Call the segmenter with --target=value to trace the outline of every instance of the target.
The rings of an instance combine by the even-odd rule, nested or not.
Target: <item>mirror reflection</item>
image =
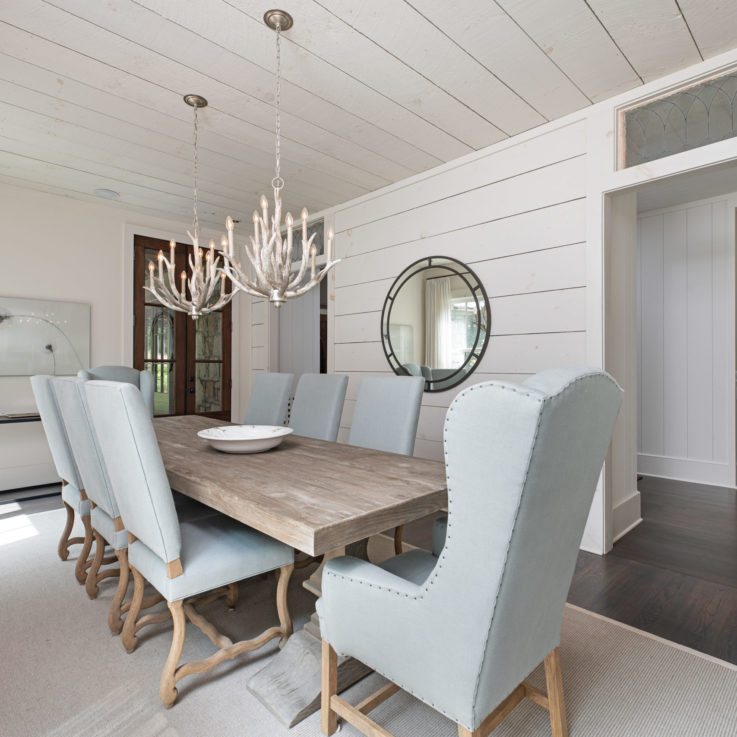
[[[465,264],[449,257],[430,257],[412,264],[396,279],[387,296],[382,315],[382,341],[386,356],[395,373],[422,376],[426,379],[426,391],[440,391],[451,388],[462,381],[474,370],[484,351],[488,340],[488,300],[482,285],[476,276]]]

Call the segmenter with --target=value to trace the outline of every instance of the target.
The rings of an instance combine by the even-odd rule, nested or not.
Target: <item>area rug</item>
[[[14,737],[317,737],[321,734],[318,713],[289,730],[246,690],[246,683],[276,652],[275,640],[261,650],[179,683],[179,700],[171,710],[164,709],[158,698],[158,681],[171,639],[169,624],[143,630],[138,649],[130,656],[107,628],[107,612],[115,586],[114,580],[103,582],[99,598],[91,601],[73,576],[75,548],[68,562],[60,562],[55,551],[65,512],[57,510],[27,516],[7,505],[0,507],[0,736]],[[561,653],[570,737],[734,737],[737,733],[737,668],[577,608],[567,607],[563,623]],[[212,603],[206,612],[232,639],[249,637],[276,620],[273,577],[242,584],[237,611],[228,613],[221,602]],[[372,712],[376,720],[397,737],[456,737],[454,724],[402,691]],[[546,711],[531,703],[522,703],[494,733],[494,737],[547,737],[551,734]],[[295,575],[290,590],[290,604],[297,627],[306,620],[315,603]],[[190,624],[183,658],[204,658],[214,650],[208,639]],[[382,682],[375,674],[345,693],[354,704]],[[540,668],[528,679],[541,688],[545,682]],[[349,725],[342,725],[341,737],[356,737],[359,733]]]

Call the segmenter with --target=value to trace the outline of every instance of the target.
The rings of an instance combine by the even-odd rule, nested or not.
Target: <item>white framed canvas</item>
[[[0,297],[0,376],[28,376],[38,374],[63,375],[74,375],[81,369],[89,367],[90,349],[90,304],[83,303],[4,297]]]

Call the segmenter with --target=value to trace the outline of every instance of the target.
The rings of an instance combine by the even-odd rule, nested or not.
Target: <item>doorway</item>
[[[662,189],[657,198],[651,193],[638,197],[638,387],[638,472],[642,475],[735,488],[735,265],[735,195],[731,194],[703,200],[673,203],[652,209],[651,204],[668,201]]]
[[[140,370],[150,370],[154,377],[154,416],[197,414],[230,421],[231,387],[231,337],[232,331],[231,304],[194,320],[184,313],[172,310],[162,305],[148,292],[144,290],[150,262],[156,264],[159,250],[169,251],[169,242],[160,239],[136,235],[134,239],[134,289],[133,300],[134,326],[133,366]],[[186,269],[187,255],[191,250],[191,245],[177,243],[175,252],[176,274]]]
[[[690,362],[709,359],[718,378],[712,373],[713,382],[722,387],[718,403],[706,402],[695,393],[680,411],[680,433],[692,433],[692,451],[708,437],[722,443],[727,453],[727,479],[712,478],[708,483],[719,483],[734,491],[735,421],[735,286],[734,263],[737,166],[731,163],[687,172],[605,195],[604,203],[605,214],[604,243],[604,366],[626,390],[607,462],[605,551],[642,521],[640,492],[636,486],[640,453],[645,423],[654,423],[670,434],[675,431],[674,404],[666,399],[670,415],[657,421],[658,412],[646,407],[645,390],[658,407],[663,406],[663,383],[654,385],[646,375],[652,370],[642,363],[642,340],[650,354],[666,352],[657,360],[670,370],[688,374]],[[665,344],[665,336],[643,336],[641,320],[649,320],[646,305],[641,315],[638,304],[643,298],[638,224],[642,216],[685,209],[694,209],[689,236],[688,217],[679,232],[689,238],[699,233],[726,234],[729,262],[714,265],[712,250],[716,247],[699,235],[681,260],[680,288],[668,287],[669,294],[682,295],[680,301],[663,301],[663,295],[646,289],[645,300],[652,301],[652,307],[673,322],[677,313],[686,316],[671,334],[682,342],[688,329],[696,340],[676,357],[671,337]],[[712,285],[722,280],[728,291],[720,297],[713,291],[706,298],[695,274],[688,276],[689,258],[692,266],[707,271],[707,283]],[[695,438],[689,422],[708,410],[713,421]],[[721,201],[727,202],[721,219],[712,204]],[[709,335],[710,351],[695,345]],[[689,317],[684,301],[690,298],[695,312]],[[663,242],[673,243],[671,223]],[[646,472],[665,477],[667,473],[648,467]],[[727,321],[714,332],[714,319]],[[696,228],[698,221],[710,223],[709,228]],[[709,322],[696,316],[697,312],[711,316]],[[710,278],[706,268],[706,258],[711,259]],[[723,409],[722,420],[714,421]],[[672,371],[667,381],[674,381]],[[714,461],[714,456],[700,460]],[[686,478],[677,473],[672,478]]]

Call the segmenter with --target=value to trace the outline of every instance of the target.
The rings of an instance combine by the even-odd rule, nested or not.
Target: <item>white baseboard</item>
[[[638,525],[642,521],[641,512],[641,499],[639,490],[634,490],[632,494],[613,508],[613,541],[615,542],[628,532]]]
[[[735,488],[735,472],[728,464],[709,461],[700,461],[638,453],[637,458],[637,472],[644,475],[729,488]]]
[[[0,470],[0,491],[5,491],[56,483],[59,483],[59,477],[52,463],[11,467]]]

